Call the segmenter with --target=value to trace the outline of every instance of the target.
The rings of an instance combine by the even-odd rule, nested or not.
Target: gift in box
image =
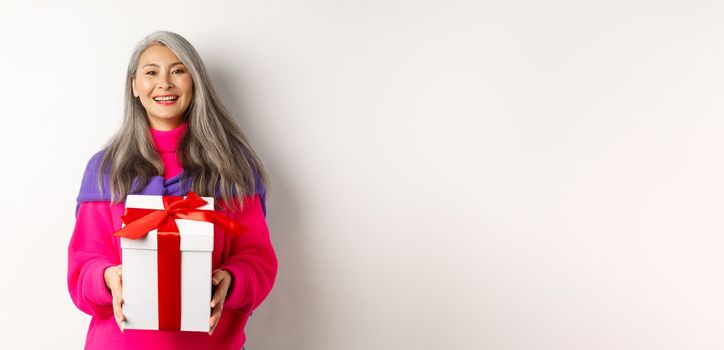
[[[121,237],[122,259],[123,311],[125,316],[124,329],[199,331],[208,332],[210,314],[212,259],[214,226],[213,222],[185,219],[169,215],[162,221],[173,220],[178,231],[169,233],[168,222],[136,239]],[[188,196],[128,195],[125,203],[126,211],[123,227],[127,226],[126,221],[131,222],[154,212],[159,215],[172,204],[163,198],[186,199]],[[207,203],[189,209],[197,212],[201,210],[214,212],[214,197],[199,197],[190,192],[190,196],[202,199]],[[128,220],[129,210],[146,209],[136,211],[135,217]]]

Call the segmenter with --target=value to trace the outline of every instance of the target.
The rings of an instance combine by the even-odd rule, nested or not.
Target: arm
[[[225,237],[225,244],[230,245],[229,255],[223,260],[219,268],[228,271],[233,277],[223,306],[244,313],[250,313],[260,305],[270,292],[274,284],[278,269],[278,261],[270,239],[270,235],[267,226],[260,196],[257,194],[244,197],[243,210],[230,214],[233,219],[248,227],[248,231],[238,236],[232,237]]]
[[[120,258],[112,241],[113,230],[109,202],[105,201],[81,202],[78,209],[74,231],[68,247],[68,265],[67,282],[69,291],[74,304],[81,310],[90,315],[101,313],[112,313],[112,296],[105,283],[104,274],[106,268],[120,264]]]

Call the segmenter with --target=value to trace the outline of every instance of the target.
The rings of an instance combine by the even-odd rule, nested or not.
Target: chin
[[[174,119],[179,115],[177,114],[155,114],[158,118],[166,120],[170,120]]]

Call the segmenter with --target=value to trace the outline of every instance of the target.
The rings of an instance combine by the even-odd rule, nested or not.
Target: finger
[[[115,319],[122,333],[124,330],[124,324],[125,318],[122,307],[123,303],[122,292],[122,288],[120,284],[120,278],[116,279],[114,278],[111,283],[112,289],[111,289],[113,301],[113,308]]]
[[[214,313],[213,311],[209,321],[210,328],[209,333],[209,335],[213,334],[213,332],[215,328],[217,323],[215,311]]]
[[[121,324],[120,326],[121,332],[124,332],[125,323],[125,316],[123,312],[124,298],[123,300],[122,293],[122,288],[119,284],[118,291],[118,306],[120,317]]]
[[[119,306],[117,313],[117,321],[119,328],[122,331],[120,332],[124,332],[124,328],[125,316],[123,313],[123,309],[120,307]]]
[[[218,285],[224,278],[224,274],[218,269],[217,269],[213,271],[212,280],[212,284],[214,285]]]
[[[210,307],[215,308],[218,304],[222,303],[226,296],[227,290],[229,289],[225,288],[222,284],[222,286],[215,288],[214,295],[213,295],[210,303]]]
[[[213,332],[218,324],[221,314],[223,307],[223,302],[213,309],[212,314],[210,318],[210,323],[211,329],[210,327],[209,335],[213,334]]]
[[[226,293],[231,283],[231,278],[226,275],[226,273],[222,279],[221,279],[219,284],[224,290],[226,295]]]
[[[124,318],[120,301],[118,297],[114,295],[113,300],[113,308],[115,320],[120,330],[123,331],[123,322]]]
[[[210,328],[208,334],[211,335],[212,335],[216,327],[216,322],[213,316],[210,319]]]

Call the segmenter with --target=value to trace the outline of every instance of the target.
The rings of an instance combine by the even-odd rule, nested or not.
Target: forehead
[[[148,48],[143,52],[139,58],[139,67],[143,67],[150,64],[152,65],[163,66],[175,64],[181,64],[181,63],[177,56],[170,49],[165,46],[161,45],[155,45]]]

